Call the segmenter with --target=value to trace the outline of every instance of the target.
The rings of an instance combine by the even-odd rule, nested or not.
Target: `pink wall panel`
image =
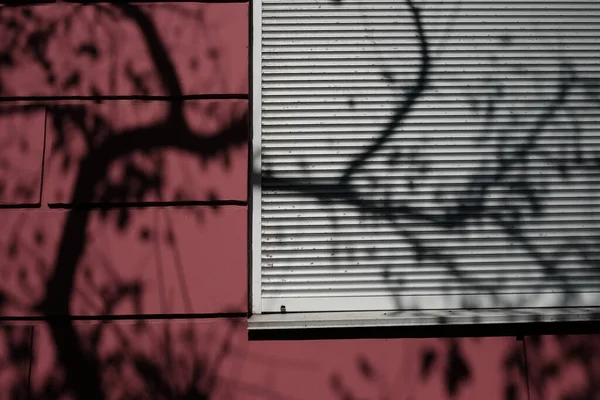
[[[10,316],[33,316],[39,313],[38,308],[44,297],[46,290],[46,284],[52,272],[55,261],[65,214],[61,212],[50,212],[37,209],[0,209],[0,220],[3,227],[0,231],[0,300],[0,313],[3,317]]]
[[[33,316],[47,314],[98,316],[128,314],[148,314],[244,312],[246,308],[246,231],[246,207],[223,206],[219,207],[149,208],[120,208],[106,211],[24,210],[6,209],[0,211],[0,218],[7,229],[0,231],[0,286],[1,294],[0,311],[3,316]],[[68,293],[68,307],[58,304],[64,293]],[[72,271],[72,287],[66,271]]]
[[[44,137],[45,109],[41,107],[37,107],[20,103],[8,102],[10,103],[0,103],[0,206],[9,206],[39,204],[40,198]]]
[[[421,379],[415,386],[412,397],[417,399],[440,398],[475,399],[495,399],[502,400],[527,398],[526,377],[522,368],[524,361],[524,349],[521,341],[516,341],[514,337],[506,338],[467,338],[424,340],[416,340],[414,362],[421,367],[419,371]]]
[[[210,94],[247,93],[248,27],[248,7],[246,3],[220,4],[185,3],[148,3],[133,7],[122,2],[114,4],[96,4],[88,5],[60,3],[3,9],[3,22],[0,26],[0,35],[7,44],[9,51],[1,60],[0,79],[0,96],[84,96]]]
[[[80,399],[91,395],[91,388],[100,386],[105,398],[249,400],[268,399],[374,399],[411,399],[415,400],[446,399],[528,399],[524,379],[514,379],[511,361],[514,357],[523,358],[522,345],[511,338],[489,338],[474,340],[431,339],[389,340],[335,340],[280,342],[247,342],[245,319],[220,318],[203,320],[123,321],[104,322],[90,321],[36,325],[33,344],[36,356],[32,366],[32,392],[39,395],[52,381],[58,388],[67,375],[87,383],[76,390]],[[98,361],[96,365],[82,364],[75,370],[65,370],[62,366],[77,361],[81,353],[71,343],[60,341],[74,331],[79,339],[78,345]],[[56,398],[77,398],[63,389]],[[507,396],[507,388],[516,387]]]
[[[90,217],[87,242],[77,270],[74,296],[70,311],[74,315],[206,313],[216,313],[228,311],[246,311],[246,207],[227,206],[214,209],[204,207],[172,208],[122,209],[109,211],[103,219],[102,212],[94,212]],[[129,293],[116,294],[119,285],[131,288]],[[118,224],[121,217],[128,219],[122,229]],[[110,310],[106,308],[112,295],[115,302]]]
[[[31,362],[33,326],[29,324],[11,323],[13,324],[0,324],[0,399],[7,399],[24,400],[29,398],[29,374]]]
[[[181,114],[183,121],[173,116],[170,102],[119,100],[96,104],[89,101],[52,103],[48,108],[47,139],[47,155],[45,163],[43,202],[49,204],[88,203],[113,203],[234,200],[245,201],[247,197],[247,152],[248,130],[246,119],[247,102],[243,100],[188,100],[177,106],[175,111]],[[95,186],[84,193],[86,186]]]
[[[539,336],[526,338],[527,344],[527,355],[531,400],[580,399],[600,399],[600,335],[562,335],[560,336]]]

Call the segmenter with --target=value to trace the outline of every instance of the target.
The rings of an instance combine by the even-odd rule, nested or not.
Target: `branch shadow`
[[[212,5],[111,3],[27,5],[23,2],[13,7],[0,7],[0,118],[32,120],[32,115],[45,115],[44,161],[36,184],[42,186],[40,198],[32,207],[49,207],[43,211],[27,212],[10,197],[11,210],[2,210],[4,227],[0,236],[2,283],[0,287],[1,343],[9,351],[0,363],[9,378],[0,395],[18,399],[209,399],[220,389],[221,366],[230,358],[232,341],[244,328],[245,306],[204,314],[195,309],[184,261],[181,222],[173,214],[185,215],[186,225],[204,226],[234,207],[245,207],[245,165],[248,134],[247,96],[228,94],[238,77],[231,75],[221,59],[227,42],[215,36],[208,15],[219,14]],[[0,141],[1,188],[19,181],[18,163],[7,158],[9,146]],[[227,323],[212,340],[202,337],[192,319],[216,318]],[[32,320],[31,336],[15,335],[14,319]],[[28,126],[12,126],[0,138],[22,138]],[[197,99],[187,94],[201,85],[209,94]],[[192,29],[205,40],[185,44]],[[147,267],[153,264],[157,272],[149,281]],[[175,295],[165,287],[168,278],[177,289]],[[237,233],[229,234],[232,243],[242,237]],[[130,249],[113,244],[122,239]],[[162,318],[162,323],[153,323],[151,318]],[[25,139],[39,142],[39,135]],[[192,322],[176,321],[187,316]]]
[[[254,171],[268,200],[262,206],[272,220],[264,228],[268,242],[265,268],[275,269],[265,282],[272,295],[285,288],[309,296],[382,296],[386,293],[393,299],[388,309],[400,313],[422,308],[459,309],[530,307],[541,304],[556,307],[597,304],[598,280],[598,174],[597,119],[599,76],[592,77],[583,55],[578,58],[559,40],[549,45],[543,57],[532,54],[544,47],[527,40],[527,25],[505,31],[501,35],[484,23],[467,38],[460,14],[444,34],[442,46],[433,51],[428,39],[439,33],[440,18],[447,8],[407,0],[401,21],[411,20],[418,50],[416,79],[401,78],[400,65],[389,66],[405,48],[378,57],[379,81],[370,87],[374,98],[385,84],[397,91],[386,102],[392,109],[388,114],[373,106],[374,99],[350,95],[346,105],[333,110],[342,90],[336,93],[332,86],[362,93],[363,86],[347,89],[350,75],[337,75],[324,85],[303,81],[304,87],[291,86],[280,92],[300,100],[277,108],[269,98],[270,118],[298,118],[279,130],[267,120],[272,143],[261,143],[264,154],[260,171]],[[597,335],[527,337],[507,347],[500,373],[504,378],[503,393],[493,395],[509,400],[521,398],[593,399],[599,397],[595,363]],[[425,348],[419,361],[423,384],[433,377],[442,381],[448,398],[457,398],[472,384],[478,365],[465,356],[466,339],[441,339],[442,348]],[[328,18],[347,5],[349,13],[340,18],[340,24],[362,12],[352,3],[336,0],[314,12]],[[361,399],[338,373],[330,375],[330,388],[339,400]],[[330,58],[321,64],[320,53],[308,60],[292,60],[293,49],[279,58],[301,67],[306,65],[329,72],[333,69]],[[572,368],[581,370],[581,387],[557,391],[555,386],[563,372]],[[392,36],[387,30],[370,44],[358,42],[355,55],[376,53]],[[355,366],[364,381],[376,385],[376,368],[359,356]],[[359,65],[349,56],[335,66],[360,75]],[[386,11],[372,4],[364,7],[364,17],[381,18]],[[554,341],[561,355],[548,356],[540,341]],[[386,389],[374,389],[376,399],[394,398]],[[464,60],[465,72],[450,68],[456,59]],[[373,266],[380,267],[382,280],[373,281]],[[296,44],[308,46],[312,41],[301,36]],[[298,272],[296,276],[281,269],[292,265]],[[312,88],[324,100],[318,104],[312,97]],[[541,317],[533,312],[529,320],[535,325]],[[418,297],[437,296],[440,300],[420,301]],[[321,286],[310,284],[315,276],[324,281]],[[472,61],[465,55],[468,45],[473,52]],[[543,281],[532,291],[532,279]],[[345,28],[358,36],[360,28]],[[286,312],[303,312],[286,306]],[[555,290],[565,295],[551,297]],[[351,129],[344,118],[354,121]],[[364,38],[369,38],[366,21]]]
[[[328,110],[340,94],[333,89],[323,96],[324,112],[314,108],[313,100],[271,107],[274,117],[301,116],[289,128],[292,138],[282,144],[278,130],[268,125],[274,141],[265,145],[260,180],[267,203],[263,207],[273,222],[264,232],[269,241],[267,256],[272,249],[296,255],[292,263],[298,272],[279,279],[275,273],[266,280],[267,290],[287,288],[318,297],[334,287],[337,296],[386,296],[392,300],[391,310],[533,307],[537,304],[560,307],[596,305],[598,288],[598,189],[595,177],[599,168],[594,111],[598,106],[598,80],[586,76],[585,58],[570,55],[567,44],[544,42],[534,49],[548,49],[543,59],[523,57],[513,61],[524,47],[537,45],[528,39],[526,26],[501,35],[465,37],[463,24],[480,15],[465,7],[445,31],[444,43],[432,50],[429,37],[435,37],[446,10],[409,1],[397,10],[399,23],[411,21],[415,43],[403,43],[407,50],[387,44],[391,37],[370,37],[383,8],[364,7],[364,38],[355,54],[381,53],[373,66],[381,71],[377,85],[370,89],[379,96],[383,86],[394,91],[389,100],[363,100],[351,96],[347,109]],[[303,283],[321,270],[330,272],[340,284],[324,281],[325,290]],[[417,55],[415,70],[401,76],[408,66],[392,64],[391,60],[402,60],[403,50]],[[359,12],[341,0],[322,8],[328,15],[347,6],[351,16]],[[353,78],[340,75],[326,86],[346,88]],[[300,90],[293,86],[287,91],[297,96],[323,87],[312,83]],[[314,136],[328,128],[328,137],[317,143]],[[311,58],[316,71],[320,71],[320,53]],[[354,121],[353,132],[346,131],[345,116]],[[351,61],[340,61],[338,67],[357,68]],[[475,58],[458,69],[455,60]],[[382,272],[377,281],[370,274],[374,266]],[[329,150],[327,155],[313,149],[317,145]],[[534,291],[531,287],[531,279],[541,280]],[[312,120],[304,122],[310,111]]]

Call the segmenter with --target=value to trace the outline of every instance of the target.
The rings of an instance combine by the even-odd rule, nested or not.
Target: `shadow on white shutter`
[[[532,315],[548,315],[548,310],[535,312],[540,307],[592,307],[600,304],[600,2],[540,1],[386,1],[264,0],[255,4],[254,105],[254,150],[258,153],[253,208],[253,314],[320,312],[494,309],[495,321],[509,320],[511,312],[522,323]],[[406,324],[418,324],[418,317],[409,317]],[[515,308],[529,309],[524,315]]]

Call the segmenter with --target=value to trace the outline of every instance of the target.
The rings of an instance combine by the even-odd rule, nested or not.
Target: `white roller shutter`
[[[254,313],[297,312],[476,309],[501,309],[508,315],[517,308],[562,307],[592,307],[600,304],[600,1],[520,1],[498,0],[431,1],[369,0],[263,0],[254,4],[254,167],[252,291]]]

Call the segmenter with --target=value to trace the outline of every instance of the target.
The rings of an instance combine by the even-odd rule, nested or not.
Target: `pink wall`
[[[61,3],[31,6],[0,7],[0,218],[0,315],[0,399],[417,399],[600,399],[600,338],[596,336],[459,339],[356,340],[248,342],[246,326],[248,103],[248,3],[161,3],[137,5],[84,5]]]

